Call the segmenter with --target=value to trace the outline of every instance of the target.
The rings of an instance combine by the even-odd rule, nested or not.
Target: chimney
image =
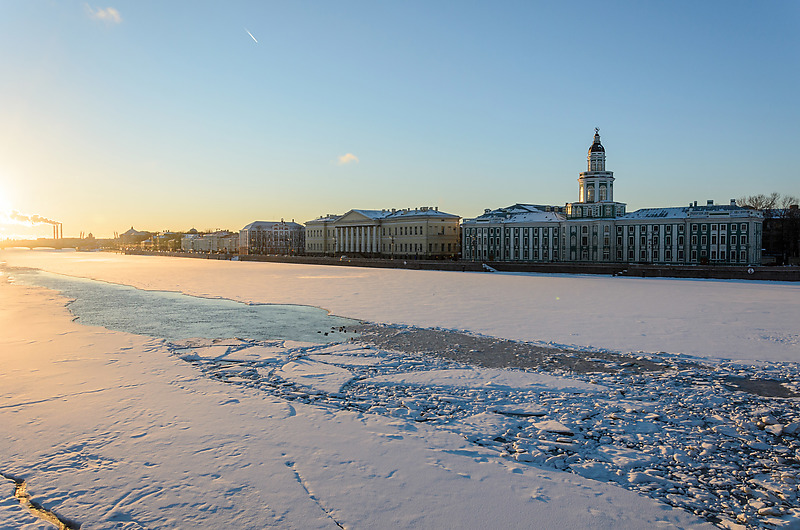
[[[697,201],[694,201],[694,207],[697,207]]]
[[[707,206],[712,206],[714,205],[714,201],[712,200],[707,200]]]
[[[736,200],[734,199],[730,199],[730,206],[736,206]]]
[[[436,206],[435,205],[434,210],[438,212],[438,206]]]

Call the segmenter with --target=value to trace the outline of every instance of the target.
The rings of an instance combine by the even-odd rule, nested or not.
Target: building
[[[303,254],[305,247],[305,227],[293,221],[286,223],[283,219],[279,222],[254,221],[240,230],[238,241],[240,255],[267,254],[292,255]]]
[[[633,262],[673,264],[761,264],[762,213],[735,205],[734,199],[729,204],[715,205],[712,200],[699,207],[696,202],[685,207],[649,208],[627,213],[625,204],[614,200],[614,173],[605,169],[606,156],[597,128],[587,156],[587,171],[580,173],[578,180],[578,201],[567,203],[564,207],[524,204],[486,211],[481,216],[463,221],[462,228],[464,259],[480,261],[626,263]]]
[[[335,229],[333,224],[343,216],[331,214],[325,216],[305,223],[306,230],[305,247],[306,254],[311,255],[332,255],[336,253],[335,242]]]
[[[764,216],[763,239],[762,253],[765,264],[788,265],[800,265],[800,209],[797,204],[792,204],[787,208],[779,208],[762,210]]]
[[[143,231],[138,231],[131,227],[130,229],[119,236],[119,244],[121,248],[130,248],[139,247],[141,242],[150,238],[152,234],[151,232]]]
[[[239,235],[225,230],[202,234],[193,229],[181,237],[181,250],[185,252],[226,253],[234,253],[238,252]]]
[[[370,210],[354,209],[341,216],[331,215],[307,222],[306,253],[312,255],[342,255],[372,257],[418,259],[455,259],[460,253],[459,216],[439,211],[437,207],[418,207],[420,208]]]

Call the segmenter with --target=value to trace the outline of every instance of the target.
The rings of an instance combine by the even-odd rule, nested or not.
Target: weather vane
[[[599,128],[597,127],[595,127],[595,133],[598,134],[599,134]]]

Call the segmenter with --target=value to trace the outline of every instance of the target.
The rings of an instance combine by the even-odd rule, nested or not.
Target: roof
[[[601,143],[600,138],[599,132],[597,128],[594,136],[593,143],[589,149],[589,153],[598,152],[605,152],[604,148]]]
[[[444,212],[437,209],[426,207],[421,208],[398,210],[394,212],[388,212],[389,215],[386,215],[385,218],[396,219],[401,218],[424,217],[439,217],[460,219],[460,216]]]
[[[762,217],[754,211],[734,205],[705,205],[703,206],[675,207],[659,208],[647,208],[628,213],[618,219],[651,219],[668,218],[681,219],[693,217],[704,217],[716,215],[722,215],[738,217]]]
[[[255,221],[242,228],[242,230],[262,229],[272,229],[278,226],[284,226],[290,229],[300,229],[305,228],[299,224],[294,222],[274,221]]]
[[[148,235],[151,233],[144,231],[138,231],[131,227],[130,229],[122,234],[120,235],[125,236],[133,236],[131,235],[140,236]]]
[[[565,216],[555,210],[561,207],[543,205],[523,204],[518,203],[508,207],[492,210],[488,210],[482,215],[472,219],[468,219],[463,222],[466,224],[486,222],[503,223],[542,222],[556,222],[564,220]]]

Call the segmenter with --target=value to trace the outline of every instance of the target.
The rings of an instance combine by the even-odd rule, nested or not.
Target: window
[[[747,244],[747,236],[745,235],[741,235],[740,238],[740,244],[743,245]]]
[[[713,231],[717,231],[718,229],[718,225],[714,224],[711,225],[711,230]]]
[[[691,230],[694,234],[695,231],[696,233],[698,229],[698,225],[696,224],[692,224],[691,226]]]
[[[742,223],[740,227],[740,231],[743,232],[747,232],[747,225],[746,223]]]
[[[726,233],[725,235],[724,233],[720,235],[720,243],[721,245],[725,245],[726,243]]]
[[[702,235],[701,238],[701,245],[705,246],[706,244],[707,246],[707,237],[706,235]]]
[[[731,235],[731,245],[734,245],[734,247],[737,243],[737,236],[735,235]]]
[[[691,245],[697,245],[697,237],[696,235],[692,235],[691,238]]]
[[[712,234],[711,239],[711,244],[714,245],[717,243],[717,236],[716,234]]]

